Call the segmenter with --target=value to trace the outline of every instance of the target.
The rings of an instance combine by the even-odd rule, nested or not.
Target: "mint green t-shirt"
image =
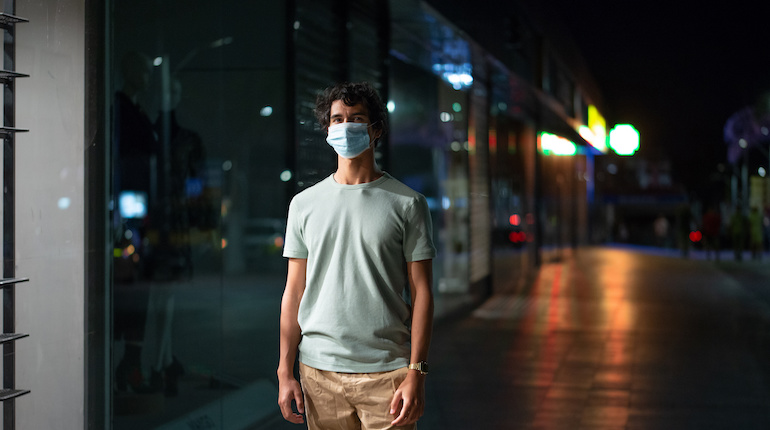
[[[410,358],[410,308],[403,298],[403,290],[409,287],[406,263],[434,258],[436,253],[432,240],[432,225],[427,202],[422,195],[385,173],[383,177],[365,184],[344,185],[334,182],[333,175],[296,195],[290,204],[283,256],[289,258],[307,259],[306,287],[299,308],[298,321],[302,332],[299,360],[306,365],[322,370],[356,373],[383,372],[407,366]]]

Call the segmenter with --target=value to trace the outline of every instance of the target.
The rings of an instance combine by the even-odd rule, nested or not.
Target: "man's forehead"
[[[340,115],[345,113],[350,114],[361,114],[368,115],[368,110],[365,105],[361,103],[357,103],[351,106],[345,104],[343,100],[337,100],[332,103],[331,110],[331,116]]]

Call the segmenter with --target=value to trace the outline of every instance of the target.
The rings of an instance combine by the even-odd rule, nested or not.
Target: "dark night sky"
[[[568,29],[581,50],[603,93],[608,107],[608,125],[625,122],[633,123],[642,135],[642,154],[670,156],[674,162],[675,177],[692,188],[703,182],[708,174],[716,169],[716,164],[724,160],[726,148],[721,136],[724,123],[732,113],[755,101],[761,93],[770,89],[770,3],[763,1],[734,1],[722,3],[700,2],[577,2],[573,0],[550,0]]]

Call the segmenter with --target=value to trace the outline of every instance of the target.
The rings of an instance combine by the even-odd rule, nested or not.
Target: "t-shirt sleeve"
[[[433,242],[432,221],[428,205],[424,196],[420,195],[414,201],[408,212],[404,230],[404,256],[406,261],[410,262],[431,259],[435,258],[436,252]]]
[[[287,226],[284,244],[283,256],[287,258],[300,258],[304,259],[308,258],[308,251],[304,239],[304,230],[303,230],[297,202],[293,199],[289,207],[287,222]]]

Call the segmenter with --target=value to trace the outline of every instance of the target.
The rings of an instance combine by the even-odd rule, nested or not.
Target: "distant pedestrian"
[[[748,217],[748,224],[749,242],[752,258],[755,260],[761,260],[763,248],[763,215],[755,205],[751,210]]]
[[[682,258],[689,258],[690,237],[692,220],[692,213],[688,202],[680,206],[677,211],[677,239]]]
[[[663,214],[659,214],[655,220],[653,226],[656,239],[656,245],[659,247],[667,247],[668,243],[669,225],[669,221]]]
[[[710,260],[710,255],[713,250],[717,262],[720,258],[720,239],[722,223],[721,215],[716,209],[712,207],[703,215],[702,226],[703,238],[706,251],[706,258]]]
[[[745,246],[747,231],[747,222],[746,218],[739,207],[736,207],[730,219],[730,231],[734,255],[736,261],[742,261],[742,256]]]

